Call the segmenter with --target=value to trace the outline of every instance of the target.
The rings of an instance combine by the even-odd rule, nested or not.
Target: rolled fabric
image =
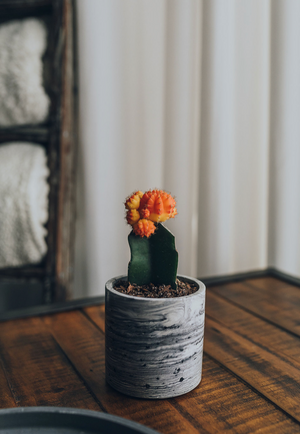
[[[47,179],[49,172],[45,150],[40,145],[15,142],[2,144],[0,148],[0,268],[26,265],[39,263],[43,258],[47,250],[45,239],[47,231],[44,225],[48,219],[48,200],[49,186]]]
[[[45,25],[43,21],[33,18],[27,18],[27,19],[12,21],[0,25],[0,126],[8,126],[40,123],[45,121],[48,115],[50,100],[43,87],[43,68],[42,57],[46,48],[46,42],[47,34]]]

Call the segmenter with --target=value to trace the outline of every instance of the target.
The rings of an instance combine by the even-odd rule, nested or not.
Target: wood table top
[[[164,434],[229,433],[282,433],[287,434],[300,433],[300,288],[271,277],[263,277],[208,288],[207,293],[204,347],[203,374],[201,384],[193,391],[183,396],[165,400],[144,400],[127,397],[115,391],[105,383],[104,326],[104,305],[97,305],[80,308],[65,312],[0,322],[0,409],[22,406],[57,406],[87,409],[110,413],[141,423]]]

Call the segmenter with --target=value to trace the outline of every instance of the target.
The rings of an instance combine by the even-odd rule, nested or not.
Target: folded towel
[[[47,250],[45,239],[47,232],[44,225],[48,218],[48,198],[49,186],[47,182],[49,172],[45,150],[41,146],[27,143],[8,143],[0,145],[0,268],[33,264],[41,261]]]
[[[0,126],[8,126],[40,123],[46,120],[48,114],[49,104],[49,98],[46,94],[42,85],[43,81],[43,66],[41,58],[46,48],[46,37],[47,35],[45,25],[42,21],[32,18],[8,22],[0,25]]]

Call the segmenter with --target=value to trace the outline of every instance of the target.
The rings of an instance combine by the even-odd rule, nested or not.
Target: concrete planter
[[[131,296],[120,293],[112,288],[117,281],[126,277],[120,276],[109,280],[106,284],[106,380],[115,389],[125,394],[136,397],[157,399],[178,396],[193,390],[201,381],[203,348],[205,305],[205,285],[198,280],[180,275],[180,279],[196,283],[199,288],[194,294],[188,296],[175,298],[146,298]]]

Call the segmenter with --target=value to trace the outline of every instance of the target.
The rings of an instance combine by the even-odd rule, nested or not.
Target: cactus
[[[146,237],[148,238],[155,232],[156,228],[156,227],[152,221],[145,219],[141,219],[132,227],[134,227],[133,232],[137,235],[141,237]]]
[[[176,203],[174,198],[169,194],[163,191],[159,190],[154,190],[145,193],[141,198],[139,207],[142,218],[146,218],[154,222],[163,222],[170,218],[173,218],[178,213],[175,207]]]
[[[132,226],[140,220],[140,215],[137,209],[132,209],[127,211],[126,217],[128,224],[132,225]]]
[[[144,285],[152,283],[156,285],[170,285],[176,290],[176,283],[178,260],[178,254],[175,248],[175,238],[172,233],[160,223],[170,218],[174,218],[177,213],[175,199],[169,194],[161,190],[153,190],[145,193],[138,191],[134,193],[126,199],[125,206],[127,210],[126,221],[134,228],[129,235],[128,239],[131,251],[131,259],[128,266],[128,281],[132,284]]]
[[[176,283],[178,260],[178,253],[175,248],[175,238],[169,230],[159,223],[154,234],[149,237],[150,238],[137,236],[133,231],[129,234],[128,239],[131,251],[131,259],[128,266],[128,282],[140,285],[144,285],[152,283],[155,285],[159,285],[163,284],[172,286],[176,290]]]
[[[142,198],[143,194],[141,191],[134,192],[131,196],[126,199],[125,204],[126,209],[130,210],[133,209],[138,209],[140,204],[140,199]]]

